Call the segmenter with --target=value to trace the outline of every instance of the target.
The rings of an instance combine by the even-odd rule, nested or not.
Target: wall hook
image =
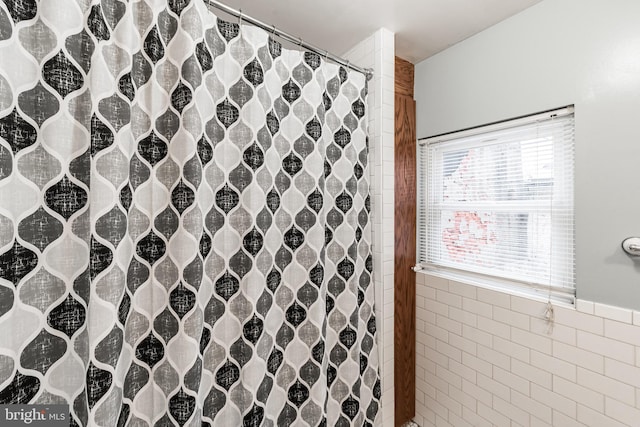
[[[622,248],[628,255],[636,257],[636,256],[640,256],[640,237],[630,237],[622,241]]]

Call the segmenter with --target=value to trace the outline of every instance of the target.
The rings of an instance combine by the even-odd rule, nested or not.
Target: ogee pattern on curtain
[[[216,19],[201,0],[92,0],[3,0],[0,11],[0,403],[69,403],[72,425],[197,426],[373,425],[380,396],[373,302],[367,127],[365,77],[324,62],[318,55],[287,50],[261,30]]]

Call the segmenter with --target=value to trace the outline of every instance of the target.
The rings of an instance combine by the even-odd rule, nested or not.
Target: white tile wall
[[[394,33],[385,29],[380,29],[342,56],[360,66],[374,69],[374,77],[369,83],[369,130],[373,236],[373,260],[374,268],[373,281],[375,288],[377,328],[378,334],[379,359],[382,387],[382,406],[376,424],[386,427],[394,426],[394,367],[393,363],[394,287],[394,142],[394,70],[395,66]]]
[[[640,426],[640,313],[597,303],[578,300],[576,307],[555,306],[555,324],[551,332],[542,316],[546,303],[419,273],[417,277],[417,363],[416,422],[421,426],[510,426],[588,426],[599,427]]]

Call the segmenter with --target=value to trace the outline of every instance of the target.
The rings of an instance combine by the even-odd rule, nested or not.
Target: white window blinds
[[[574,267],[574,123],[572,107],[421,141],[419,147],[418,200],[418,257],[422,267],[472,273],[487,278],[494,278],[513,285],[573,296],[575,292]]]

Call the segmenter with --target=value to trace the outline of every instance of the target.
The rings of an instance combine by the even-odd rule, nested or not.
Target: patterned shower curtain
[[[373,299],[365,76],[325,62],[316,54],[285,49],[262,30],[218,20],[201,0],[4,0],[0,5],[0,404],[69,404],[72,426],[200,426],[373,425],[380,399]]]

